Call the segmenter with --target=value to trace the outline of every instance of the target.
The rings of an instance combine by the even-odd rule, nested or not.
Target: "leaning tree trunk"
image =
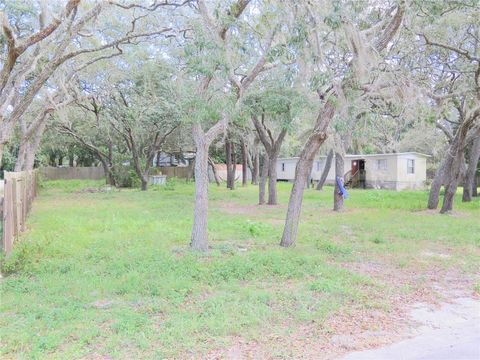
[[[435,209],[438,207],[440,191],[444,181],[446,172],[449,165],[448,154],[447,154],[442,161],[436,173],[431,185],[429,195],[428,203],[427,205],[428,209]]]
[[[247,147],[245,141],[243,141],[241,142],[242,152],[242,186],[247,186],[247,178],[248,174],[247,172],[248,168],[247,163],[248,162],[247,155],[248,157]]]
[[[451,143],[451,145],[447,153],[448,162],[452,165],[449,166],[445,182],[445,195],[440,213],[445,213],[451,211],[453,208],[454,199],[458,184],[462,175],[462,168],[465,162],[464,153],[467,135],[470,129],[474,124],[477,115],[473,114],[465,120],[464,120],[458,129],[454,139]]]
[[[462,199],[463,202],[468,202],[472,200],[473,193],[475,180],[475,177],[480,156],[480,137],[473,141],[472,145],[470,149],[469,160],[468,168],[467,168],[463,190],[463,194]]]
[[[269,163],[269,159],[267,154],[265,153],[263,157],[263,162],[260,175],[259,188],[259,205],[261,205],[265,204],[265,196],[266,184],[268,175]]]
[[[303,198],[305,184],[308,180],[311,173],[313,162],[316,155],[327,137],[326,130],[335,113],[335,106],[332,101],[327,101],[317,119],[316,125],[312,133],[307,140],[304,146],[296,167],[296,173],[294,182],[289,201],[284,229],[280,245],[284,247],[292,246],[296,242]]]
[[[325,166],[322,172],[322,174],[320,179],[317,185],[316,190],[323,190],[323,187],[326,180],[331,167],[334,151],[333,153],[333,149],[331,149],[328,154],[326,160]]]
[[[33,170],[34,167],[35,157],[40,145],[41,140],[46,126],[46,122],[42,122],[37,128],[34,133],[29,140],[26,154],[24,166],[22,170],[27,170],[25,171]]]
[[[336,211],[342,211],[344,206],[344,199],[343,197],[340,193],[340,189],[337,182],[337,178],[339,178],[343,179],[344,173],[344,154],[336,151],[335,156],[335,176],[334,199],[334,205],[333,210]]]
[[[218,187],[219,186],[221,185],[220,180],[218,174],[216,170],[215,164],[212,158],[209,157],[208,160],[210,167],[211,167],[214,179]]]
[[[193,131],[194,139],[196,147],[195,168],[195,200],[194,217],[191,241],[191,246],[194,250],[203,251],[207,251],[208,249],[208,194],[208,149],[209,145],[206,140],[205,135],[202,130],[200,124],[194,124]]]
[[[269,157],[268,176],[268,192],[269,190],[268,197],[268,205],[276,205],[278,204],[277,193],[277,171],[276,169],[278,154],[275,154],[271,157]]]

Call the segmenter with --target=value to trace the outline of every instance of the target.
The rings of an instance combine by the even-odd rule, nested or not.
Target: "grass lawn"
[[[259,357],[295,358],[298,350],[314,343],[327,349],[331,338],[349,326],[354,330],[384,329],[381,319],[390,319],[406,303],[422,294],[434,296],[441,289],[460,286],[468,292],[479,291],[478,267],[480,263],[480,198],[463,205],[458,194],[451,216],[423,210],[427,200],[427,192],[402,192],[367,190],[352,190],[343,213],[332,213],[332,189],[306,191],[298,243],[292,250],[278,247],[291,184],[279,183],[279,207],[257,206],[257,187],[251,186],[230,191],[212,185],[210,189],[210,253],[203,255],[194,254],[188,248],[193,212],[193,185],[178,181],[145,193],[135,190],[96,192],[81,190],[100,186],[94,182],[64,181],[45,183],[29,218],[28,228],[9,259],[2,263],[4,277],[1,281],[0,357],[7,358],[111,359],[225,357],[233,345],[247,347]]]

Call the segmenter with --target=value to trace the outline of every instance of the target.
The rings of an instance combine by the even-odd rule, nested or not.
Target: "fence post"
[[[21,200],[22,198],[21,205],[22,212],[21,227],[21,232],[25,231],[26,227],[27,207],[28,207],[27,194],[27,189],[28,181],[29,175],[28,177],[28,172],[24,172],[22,175],[21,190]]]
[[[15,240],[21,232],[25,230],[26,226],[26,218],[31,206],[37,192],[37,171],[30,172],[4,172],[4,197],[0,201],[0,205],[3,209],[3,226],[2,247],[7,257],[10,255]]]
[[[12,248],[14,235],[14,219],[13,215],[14,210],[13,203],[13,182],[11,178],[5,172],[4,189],[3,214],[3,249],[7,257],[10,253]]]

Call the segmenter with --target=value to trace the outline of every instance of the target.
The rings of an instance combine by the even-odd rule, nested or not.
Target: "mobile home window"
[[[387,160],[385,159],[378,159],[377,162],[377,170],[387,170]]]
[[[415,160],[413,159],[407,159],[407,174],[414,174],[415,172]]]
[[[285,163],[282,163],[282,172],[286,171],[285,170]]]
[[[317,167],[316,171],[320,171],[321,166],[321,162],[319,161],[317,161],[317,166],[315,167]]]

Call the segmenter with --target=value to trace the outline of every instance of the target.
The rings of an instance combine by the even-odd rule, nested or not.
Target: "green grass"
[[[254,338],[266,332],[282,334],[314,321],[320,324],[348,308],[388,307],[388,300],[377,296],[383,292],[403,291],[381,280],[347,270],[345,264],[382,262],[397,269],[455,269],[469,274],[476,272],[480,257],[479,199],[464,205],[457,199],[453,216],[422,211],[427,198],[427,192],[404,192],[352,190],[344,213],[332,213],[332,189],[306,191],[298,244],[292,249],[278,248],[290,185],[279,183],[280,207],[256,207],[257,189],[252,186],[231,191],[214,186],[210,187],[210,252],[205,255],[194,254],[188,248],[193,209],[193,185],[177,181],[170,182],[168,187],[152,189],[146,193],[134,190],[85,192],[102,186],[101,182],[57,181],[44,183],[28,223],[29,230],[17,244],[11,257],[2,263],[0,336],[2,340],[0,353],[3,358],[73,358],[103,356],[126,358],[198,357],[211,349],[228,347],[234,337]],[[421,257],[422,252],[448,253],[449,257]]]

